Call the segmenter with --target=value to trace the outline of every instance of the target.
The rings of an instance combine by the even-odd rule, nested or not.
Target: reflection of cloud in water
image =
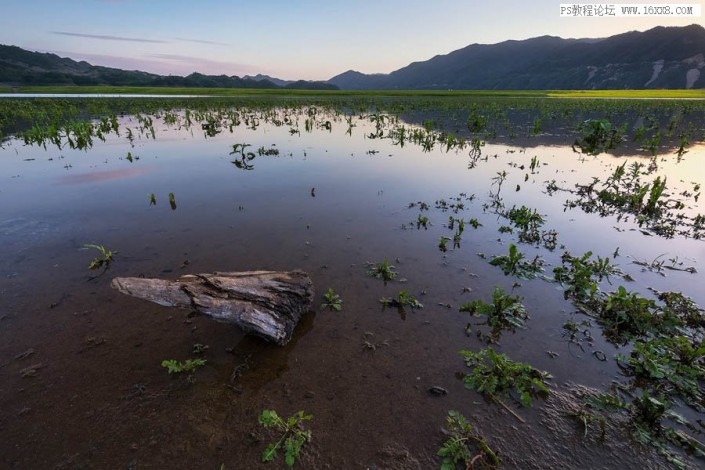
[[[80,174],[63,176],[60,183],[67,184],[79,184],[113,180],[127,178],[144,174],[153,171],[149,168],[130,168],[124,169]]]

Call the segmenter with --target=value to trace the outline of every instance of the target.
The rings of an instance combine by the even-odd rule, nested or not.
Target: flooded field
[[[498,101],[458,103],[253,103],[122,106],[114,113],[82,110],[82,118],[0,120],[5,137],[0,151],[0,465],[5,468],[284,468],[284,448],[272,462],[262,462],[269,445],[291,436],[303,436],[296,468],[438,468],[445,456],[447,466],[488,468],[693,468],[703,465],[705,328],[703,276],[705,212],[700,196],[705,180],[705,105],[697,103]],[[242,333],[237,327],[126,296],[109,287],[116,276],[175,279],[183,274],[259,270],[307,271],[316,290],[312,310],[302,318],[290,343],[281,347]],[[263,410],[274,410],[285,419],[301,411],[313,418],[300,424],[310,435],[280,432],[261,424]],[[162,363],[171,360],[193,364],[192,370],[170,373]]]

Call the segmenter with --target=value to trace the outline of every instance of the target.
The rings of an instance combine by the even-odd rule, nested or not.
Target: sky
[[[416,61],[421,61],[476,43],[486,44],[549,35],[567,38],[604,37],[634,30],[644,31],[656,26],[683,26],[694,23],[705,24],[703,17],[669,18],[664,17],[570,18],[559,16],[559,5],[568,0],[508,0],[502,1],[478,0],[256,0],[0,0],[0,44],[14,45],[33,51],[48,52],[93,64],[162,74],[185,75],[194,72],[243,76],[261,73],[284,79],[326,80],[350,69],[366,73],[388,73]],[[619,0],[620,6],[637,3],[629,0]],[[656,5],[670,3],[653,0],[647,3]],[[677,0],[693,4],[702,3],[691,0]]]

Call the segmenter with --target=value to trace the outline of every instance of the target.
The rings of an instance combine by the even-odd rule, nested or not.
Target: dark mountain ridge
[[[335,85],[323,82],[300,81],[287,83],[280,86],[266,79],[262,80],[223,75],[206,75],[195,72],[185,77],[172,75],[166,76],[138,71],[129,71],[110,67],[94,66],[84,61],[75,61],[69,58],[62,58],[55,54],[33,52],[14,46],[0,45],[0,85],[18,86],[27,85],[91,85],[168,87],[249,88],[272,89],[276,88],[295,89],[320,89],[327,90],[338,89]]]
[[[510,40],[495,44],[473,44],[445,55],[438,55],[426,61],[415,62],[388,74],[367,75],[350,70],[328,80],[342,89],[580,89],[705,88],[705,28],[695,24],[686,27],[657,27],[644,32],[633,31],[601,39],[566,39],[550,36],[543,36],[520,41]]]

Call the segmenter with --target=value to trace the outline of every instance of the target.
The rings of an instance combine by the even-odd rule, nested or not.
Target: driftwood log
[[[208,274],[185,275],[174,281],[161,279],[131,278],[114,278],[110,285],[122,293],[162,305],[191,310],[221,322],[236,324],[246,332],[253,334],[280,345],[288,343],[301,316],[310,310],[313,299],[313,291],[312,282],[306,273],[299,271],[284,272],[280,271],[251,271],[249,272],[219,272]]]

